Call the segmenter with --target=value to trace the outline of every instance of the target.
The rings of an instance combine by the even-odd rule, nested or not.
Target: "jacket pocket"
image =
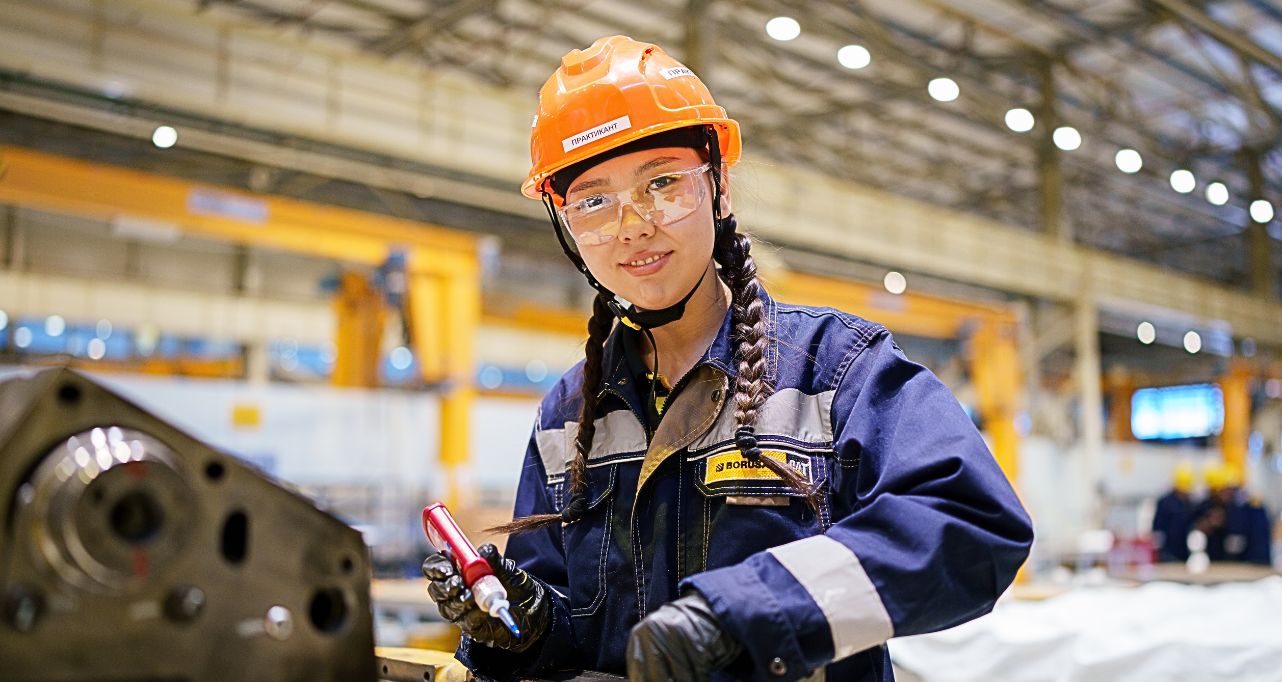
[[[790,444],[762,442],[763,455],[785,461],[820,491],[818,514],[804,501],[802,493],[787,486],[783,480],[762,465],[749,462],[732,446],[718,448],[700,460],[694,468],[695,487],[703,496],[702,540],[703,570],[709,570],[738,563],[755,553],[786,543],[826,532],[831,525],[827,491],[831,450],[824,447],[807,448]]]
[[[569,586],[569,599],[572,616],[589,616],[594,614],[606,598],[607,586],[605,574],[612,531],[612,508],[615,497],[614,493],[618,464],[587,468],[586,492],[589,502],[586,512],[580,520],[562,527]],[[560,496],[564,502],[569,499],[567,480]]]
[[[713,451],[701,457],[695,468],[695,483],[700,492],[709,497],[802,497],[802,493],[793,489],[761,462],[751,462],[731,445]],[[828,477],[828,457],[832,450],[825,448],[807,448],[790,444],[762,442],[760,446],[764,456],[783,462],[817,488],[822,489]]]

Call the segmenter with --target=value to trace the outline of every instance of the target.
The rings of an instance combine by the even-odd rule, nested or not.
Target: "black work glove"
[[[454,564],[444,553],[437,553],[428,557],[423,564],[423,574],[430,581],[427,590],[430,598],[436,603],[441,614],[445,619],[460,626],[467,636],[488,646],[502,648],[518,653],[526,650],[543,636],[550,622],[550,604],[544,586],[499,553],[495,545],[488,543],[478,548],[478,552],[490,565],[495,575],[507,591],[510,612],[522,634],[518,639],[499,619],[490,616],[479,608]]]
[[[713,671],[721,669],[738,657],[742,650],[741,645],[727,634],[716,618],[704,597],[695,591],[663,606],[642,620],[632,629],[628,643],[627,662],[628,677],[631,682],[705,682]]]

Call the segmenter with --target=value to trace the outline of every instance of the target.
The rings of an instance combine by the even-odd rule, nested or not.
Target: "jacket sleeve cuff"
[[[474,674],[475,678],[484,682],[516,682],[531,679],[539,673],[580,667],[578,663],[579,657],[566,602],[560,594],[545,584],[551,598],[551,623],[541,639],[528,649],[519,653],[499,648],[490,647],[465,635],[461,638],[455,657]]]
[[[739,564],[688,577],[681,585],[695,588],[706,598],[725,630],[743,645],[751,662],[751,671],[743,671],[756,682],[791,682],[828,663],[879,645],[893,635],[893,625],[875,588],[852,550],[828,536],[815,536],[756,554]]]

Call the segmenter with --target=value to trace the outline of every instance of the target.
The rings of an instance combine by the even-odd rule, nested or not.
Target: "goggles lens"
[[[695,168],[660,174],[628,191],[599,193],[573,201],[559,211],[565,225],[575,242],[581,246],[591,246],[605,243],[617,237],[621,228],[624,206],[631,206],[641,218],[656,226],[664,226],[688,217],[700,206],[706,193],[706,184],[702,178],[711,169],[708,163]]]

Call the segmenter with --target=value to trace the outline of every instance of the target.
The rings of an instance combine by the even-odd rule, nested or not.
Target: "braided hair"
[[[586,511],[588,501],[586,495],[586,473],[588,457],[595,434],[598,400],[603,378],[604,345],[612,329],[615,318],[603,294],[598,293],[594,300],[592,316],[588,324],[589,337],[585,345],[585,360],[581,385],[582,405],[575,445],[575,457],[567,464],[570,497],[560,513],[532,515],[489,529],[488,532],[509,534],[530,531],[559,524],[577,521]]]
[[[732,340],[735,344],[734,357],[737,372],[733,396],[736,427],[736,445],[747,460],[760,463],[783,480],[787,486],[802,494],[808,505],[818,513],[819,493],[806,479],[782,461],[763,454],[758,446],[754,429],[760,408],[775,389],[765,376],[767,339],[764,306],[760,297],[761,289],[754,260],[750,255],[751,241],[744,235],[737,233],[735,215],[725,217],[727,225],[714,251],[714,258],[721,267],[721,274],[732,294],[731,313]]]

